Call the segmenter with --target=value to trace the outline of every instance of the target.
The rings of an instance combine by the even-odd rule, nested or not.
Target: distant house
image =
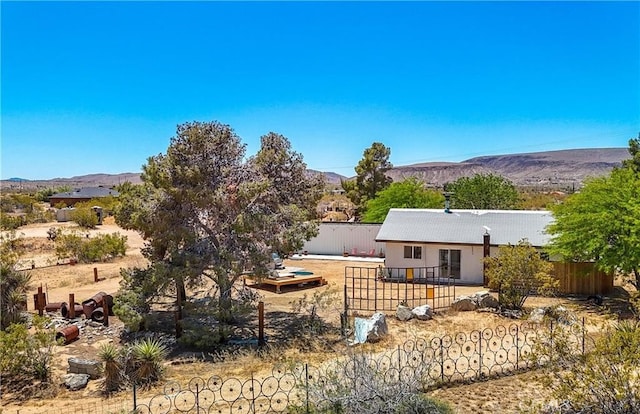
[[[483,258],[488,255],[497,256],[501,245],[514,244],[525,238],[535,247],[540,248],[549,242],[550,236],[545,233],[545,229],[554,219],[549,211],[483,210],[453,210],[447,211],[432,209],[391,209],[388,214],[376,237],[376,242],[384,242],[386,255],[385,266],[389,268],[415,269],[415,275],[419,274],[420,268],[439,267],[440,277],[449,277],[457,280],[463,284],[483,284]]]
[[[85,202],[95,198],[107,197],[109,196],[116,197],[120,196],[118,191],[109,188],[103,187],[87,187],[78,189],[71,192],[66,192],[55,194],[49,197],[50,206],[54,206],[58,204],[63,203],[70,207],[80,202]]]

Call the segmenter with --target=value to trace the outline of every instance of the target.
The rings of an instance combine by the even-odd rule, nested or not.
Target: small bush
[[[445,414],[453,413],[449,406],[425,396],[422,391],[430,381],[428,373],[431,368],[428,363],[420,364],[413,368],[399,370],[397,366],[389,366],[388,356],[359,354],[354,353],[311,376],[307,382],[308,386],[300,388],[301,394],[308,398],[312,413],[325,414]],[[305,413],[306,403],[305,406],[291,406],[288,413]]]
[[[91,229],[96,227],[98,223],[98,218],[96,213],[89,207],[79,207],[75,206],[77,207],[72,211],[70,215],[70,219],[83,228],[87,228]]]
[[[635,413],[640,412],[640,389],[638,381],[638,366],[640,362],[640,324],[635,321],[618,323],[617,327],[596,341],[594,349],[585,355],[573,355],[569,352],[554,352],[553,364],[549,364],[541,384],[551,390],[553,401],[549,401],[543,408],[537,408],[534,412],[549,414],[576,414],[580,413],[613,414]],[[565,348],[572,345],[560,345]]]
[[[101,234],[91,238],[84,238],[76,233],[58,233],[55,240],[56,246],[56,254],[59,259],[72,258],[77,260],[82,263],[86,263],[103,262],[126,254],[127,244],[127,236],[118,233],[106,234]]]
[[[130,290],[123,290],[114,299],[113,312],[124,324],[127,329],[131,332],[138,332],[144,325],[144,314],[148,312],[148,308],[137,294]]]
[[[24,216],[10,216],[6,214],[2,214],[0,217],[0,228],[3,230],[14,230],[27,223]]]
[[[31,335],[25,324],[12,324],[4,331],[0,331],[0,375],[6,380],[19,383],[29,383],[35,380],[48,381],[50,378],[54,347],[57,343],[54,329],[45,328],[48,319],[36,316],[33,320],[34,331]]]

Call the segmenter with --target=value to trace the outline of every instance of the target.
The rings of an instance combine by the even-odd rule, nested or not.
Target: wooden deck
[[[282,274],[277,278],[263,278],[258,280],[250,276],[245,277],[247,281],[250,280],[254,282],[253,284],[248,284],[249,287],[258,287],[262,285],[266,285],[275,286],[276,293],[281,293],[281,287],[288,285],[298,285],[303,286],[309,284],[317,284],[317,286],[327,285],[327,283],[322,276],[316,275],[304,275]]]

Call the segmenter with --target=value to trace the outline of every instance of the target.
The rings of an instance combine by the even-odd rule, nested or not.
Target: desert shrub
[[[412,413],[431,414],[445,414],[452,413],[451,408],[446,404],[425,396],[422,391],[428,383],[429,364],[420,364],[415,367],[407,367],[400,369],[396,366],[389,366],[385,355],[378,356],[354,353],[341,360],[337,361],[321,372],[313,374],[300,390],[305,399],[308,395],[310,412],[321,414],[408,414]],[[306,403],[300,406],[292,405],[289,409],[289,413],[306,413]]]
[[[135,291],[121,291],[114,299],[113,312],[124,324],[127,329],[131,332],[136,332],[140,330],[144,327],[145,314],[148,313],[148,307]]]
[[[0,331],[0,375],[6,380],[21,383],[28,383],[34,380],[49,381],[51,373],[51,363],[53,359],[53,350],[56,343],[55,330],[46,328],[49,319],[35,316],[33,320],[33,333],[29,333],[29,330],[25,324],[12,324],[4,331]]]
[[[91,229],[96,227],[98,223],[98,218],[94,210],[89,207],[79,206],[76,205],[74,210],[70,213],[70,219],[83,228],[87,228]]]
[[[203,350],[212,350],[227,342],[233,333],[233,327],[229,325],[217,323],[214,325],[203,324],[197,319],[186,318],[180,321],[182,330],[182,334],[178,340],[181,345],[191,348]]]
[[[336,304],[340,304],[341,299],[339,291],[336,288],[332,287],[327,289],[317,290],[310,297],[305,293],[302,297],[290,303],[293,312],[300,315],[303,329],[300,333],[308,337],[313,337],[326,331],[327,325],[319,316],[317,312],[329,309]]]
[[[27,223],[24,216],[10,216],[6,214],[2,214],[0,217],[0,229],[5,230],[14,230]]]
[[[627,322],[623,321],[596,341],[593,350],[585,355],[576,355],[569,352],[560,352],[555,358],[545,371],[545,375],[541,379],[542,383],[551,390],[552,400],[533,411],[548,414],[575,414],[579,413],[612,414],[635,413],[640,412],[640,385],[638,375],[638,366],[640,362],[640,324],[636,321]]]
[[[59,232],[55,239],[56,247],[56,252],[58,259],[73,258],[83,263],[103,262],[116,257],[125,255],[127,246],[127,236],[118,233],[106,234],[100,234],[90,238],[83,237],[74,232],[68,233]]]
[[[529,295],[533,293],[543,294],[552,292],[558,285],[559,281],[551,276],[552,264],[544,260],[536,249],[526,240],[522,240],[516,245],[501,246],[499,257],[489,257],[485,259],[486,271],[489,282],[489,287],[499,291],[498,299],[501,306],[510,309],[521,309]]]

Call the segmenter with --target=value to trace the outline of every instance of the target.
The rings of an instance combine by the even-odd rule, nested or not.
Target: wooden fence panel
[[[554,262],[554,275],[560,281],[559,292],[563,294],[595,295],[598,294],[608,294],[612,292],[613,288],[613,275],[609,274],[597,269],[593,263]]]

